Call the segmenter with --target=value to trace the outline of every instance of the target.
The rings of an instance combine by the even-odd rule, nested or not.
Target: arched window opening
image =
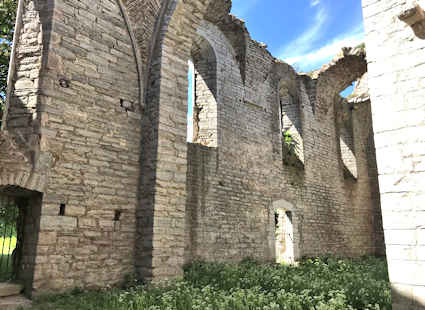
[[[210,147],[217,147],[218,140],[217,125],[217,62],[215,53],[212,47],[206,39],[198,35],[193,44],[191,55],[192,59],[189,62],[189,92],[188,96],[189,100],[188,105],[188,142],[196,143]]]
[[[300,106],[297,97],[289,91],[288,87],[281,85],[279,92],[280,124],[282,137],[283,159],[285,164],[296,166],[303,166],[304,162],[304,148],[302,134],[302,124]]]
[[[357,179],[358,175],[357,168],[357,160],[355,152],[355,143],[354,138],[353,119],[354,103],[351,103],[347,100],[354,95],[357,83],[355,80],[351,85],[341,93],[342,99],[340,96],[337,100],[339,103],[338,111],[340,111],[339,122],[339,142],[340,146],[341,158],[343,164],[344,174],[345,177],[349,177]]]
[[[340,93],[340,96],[344,98],[349,98],[353,93],[355,88],[356,82],[353,82],[352,84]]]

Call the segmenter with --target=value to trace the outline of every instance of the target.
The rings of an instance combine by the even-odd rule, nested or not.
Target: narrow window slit
[[[119,210],[115,210],[114,221],[116,222],[120,221],[122,213],[123,212]]]
[[[65,216],[65,212],[66,206],[65,204],[60,204],[59,212],[59,216]]]

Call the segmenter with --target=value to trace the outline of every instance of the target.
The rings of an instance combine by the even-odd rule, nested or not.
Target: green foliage
[[[16,236],[17,231],[16,230],[17,221],[19,213],[19,209],[16,206],[16,205],[10,202],[6,202],[0,201],[0,236],[5,236],[7,237],[12,236]]]
[[[9,255],[0,255],[0,283],[3,282],[10,280],[13,269],[11,261],[12,257]]]
[[[288,152],[289,153],[295,155],[298,147],[298,142],[294,137],[289,131],[285,131],[282,133],[282,137],[283,143]]]
[[[93,310],[97,309],[108,310],[187,310],[191,309],[208,310],[248,310],[252,309],[275,310],[351,310],[355,309],[374,310],[391,310],[391,297],[386,265],[384,260],[373,258],[358,260],[346,260],[330,258],[304,260],[298,267],[274,264],[264,265],[248,260],[236,265],[228,264],[198,262],[186,268],[184,279],[159,287],[136,286],[125,290],[112,289],[84,293],[77,291],[68,294],[43,298],[35,302],[33,310]]]
[[[356,49],[360,49],[365,50],[366,46],[364,42],[360,44],[355,47]]]
[[[7,78],[8,72],[9,62],[11,51],[11,46],[13,39],[15,18],[16,18],[17,0],[2,0],[0,3],[0,116],[2,115],[7,85]]]
[[[16,247],[17,240],[16,236],[13,236],[5,238],[0,238],[0,253],[1,251],[0,255],[3,254],[3,256],[10,255],[12,255],[13,251]],[[0,258],[1,260],[1,255]]]
[[[292,166],[301,169],[305,168],[299,157],[300,151],[300,146],[298,141],[289,130],[287,130],[282,132],[282,147],[283,161],[284,165],[288,166]]]

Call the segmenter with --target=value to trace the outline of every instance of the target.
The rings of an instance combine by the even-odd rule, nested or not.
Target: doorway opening
[[[14,283],[22,286],[27,297],[31,297],[35,270],[38,239],[40,228],[40,223],[42,199],[42,194],[38,192],[29,190],[16,186],[5,186],[0,188],[0,283]]]
[[[0,282],[8,282],[15,279],[17,275],[17,271],[19,264],[20,257],[19,252],[20,245],[22,242],[22,237],[21,220],[20,211],[13,198],[3,197],[0,200]]]
[[[293,216],[291,211],[287,211],[283,209],[279,209],[275,211],[275,240],[276,262],[281,263],[293,264],[295,261],[294,232],[293,223]]]

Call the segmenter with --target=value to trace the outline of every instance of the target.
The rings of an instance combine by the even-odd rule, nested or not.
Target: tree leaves
[[[1,199],[0,202],[0,237],[5,237],[1,234],[12,232],[12,235],[16,235],[16,228],[19,211],[15,204],[9,200],[5,200]]]
[[[14,32],[17,4],[17,0],[2,0],[0,3],[0,119],[1,119],[5,98],[7,86],[7,79],[9,63]]]

